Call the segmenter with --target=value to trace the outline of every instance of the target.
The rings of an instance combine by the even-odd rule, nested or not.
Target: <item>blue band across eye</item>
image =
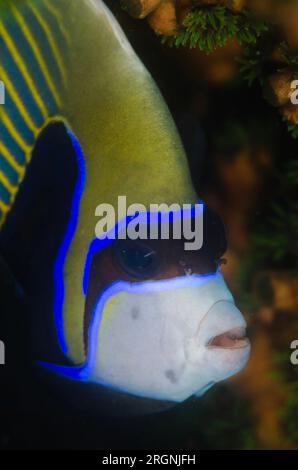
[[[149,278],[155,275],[158,269],[158,264],[157,255],[153,248],[145,243],[139,240],[134,241],[130,240],[117,240],[113,247],[114,257],[121,269],[129,275],[136,278],[141,279]]]

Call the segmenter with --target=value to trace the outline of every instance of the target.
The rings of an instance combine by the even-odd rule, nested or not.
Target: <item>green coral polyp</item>
[[[255,45],[259,37],[268,30],[268,24],[264,21],[253,18],[248,12],[234,13],[222,6],[217,6],[213,7],[204,7],[196,8],[187,15],[183,23],[181,30],[174,37],[162,36],[162,42],[176,47],[185,46],[191,48],[197,47],[207,54],[211,53],[218,48],[225,46],[229,39],[237,37],[239,43],[245,45]]]

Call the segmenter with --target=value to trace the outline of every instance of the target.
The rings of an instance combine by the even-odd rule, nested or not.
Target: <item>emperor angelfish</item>
[[[249,355],[249,343],[245,336],[245,320],[237,308],[220,272],[220,260],[225,250],[224,231],[219,218],[204,205],[204,244],[199,250],[185,251],[185,239],[126,240],[95,237],[95,207],[102,202],[117,208],[118,195],[126,195],[128,205],[136,203],[142,204],[148,216],[150,204],[196,205],[198,197],[193,188],[183,147],[170,114],[151,76],[135,54],[116,20],[101,0],[8,0],[0,3],[0,78],[5,88],[5,104],[0,106],[0,217],[3,224],[24,178],[37,140],[44,129],[52,122],[62,122],[67,130],[77,156],[79,175],[73,197],[71,215],[62,245],[54,267],[55,294],[53,313],[61,349],[72,365],[40,363],[45,367],[73,380],[98,384],[99,395],[102,387],[133,396],[153,400],[181,402],[193,395],[201,395],[215,383],[235,374],[244,367]],[[125,227],[128,221],[125,217],[114,222]]]

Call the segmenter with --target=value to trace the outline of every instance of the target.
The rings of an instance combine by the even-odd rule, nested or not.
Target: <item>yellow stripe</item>
[[[67,32],[67,31],[64,26],[61,16],[59,13],[59,11],[55,9],[51,3],[47,0],[44,0],[44,4],[50,13],[55,17],[57,21],[62,34],[69,46],[70,44],[70,37]]]
[[[48,114],[47,110],[45,105],[40,97],[39,93],[24,62],[8,32],[7,32],[3,23],[0,23],[0,35],[2,35],[5,43],[9,50],[12,56],[20,70],[20,72],[25,80],[31,92],[33,97],[39,108],[44,118],[46,118]]]
[[[0,74],[5,83],[6,88],[11,97],[13,102],[17,108],[23,118],[25,123],[27,126],[33,133],[36,137],[37,131],[37,129],[30,115],[27,111],[12,82],[11,81],[4,68],[0,65]]]
[[[8,131],[15,141],[19,146],[25,153],[29,152],[31,150],[31,146],[26,143],[21,136],[15,127],[14,124],[6,113],[6,112],[5,108],[1,113],[1,120]]]
[[[61,56],[56,42],[51,30],[50,29],[48,25],[42,16],[38,11],[32,4],[28,4],[28,6],[31,10],[34,15],[42,28],[47,38],[53,53],[55,59],[59,69],[64,84],[65,86],[67,81],[65,69],[63,64],[63,60]]]
[[[8,212],[11,206],[6,204],[7,203],[4,203],[0,198],[0,208],[4,213],[4,214]]]
[[[7,161],[11,166],[20,176],[20,178],[24,175],[25,169],[25,167],[21,165],[17,162],[16,161],[10,152],[2,142],[0,140],[0,152]]]
[[[61,106],[61,100],[59,94],[58,94],[47,67],[40,50],[25,20],[22,16],[14,6],[12,6],[12,11],[15,18],[27,40],[35,56],[43,74],[48,85],[56,102],[59,107]]]
[[[6,189],[12,194],[16,194],[17,190],[18,190],[18,186],[13,186],[4,173],[0,171],[0,180]]]

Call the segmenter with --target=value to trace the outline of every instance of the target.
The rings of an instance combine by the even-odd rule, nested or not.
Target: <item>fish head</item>
[[[249,357],[250,345],[245,333],[246,327],[245,319],[235,305],[233,297],[222,276],[220,264],[226,245],[224,230],[221,221],[212,211],[204,210],[203,246],[196,250],[186,250],[184,239],[141,239],[118,238],[93,254],[89,272],[84,321],[84,342],[87,361],[79,368],[51,367],[62,375],[89,383],[97,384],[114,391],[146,399],[177,403],[182,402],[193,396],[201,396],[214,384],[239,372],[245,365]]]
[[[85,376],[88,380],[106,385],[120,391],[143,397],[170,401],[181,402],[193,395],[201,395],[214,384],[240,371],[248,361],[250,346],[246,334],[246,322],[236,305],[220,271],[219,262],[225,249],[225,239],[223,229],[219,220],[213,213],[205,213],[204,236],[206,242],[200,250],[186,251],[181,240],[118,240],[96,255],[91,270],[85,322],[85,342],[87,353]],[[98,295],[98,285],[102,291]]]

